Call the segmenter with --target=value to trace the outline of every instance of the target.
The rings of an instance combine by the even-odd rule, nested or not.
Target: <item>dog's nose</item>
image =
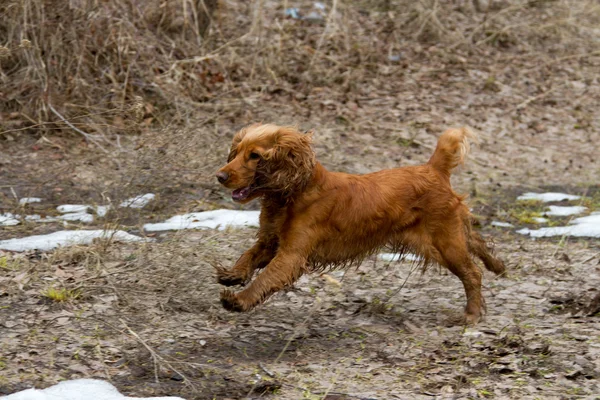
[[[219,183],[223,184],[224,183],[229,179],[229,175],[228,173],[223,171],[218,171],[220,172],[217,172],[216,176],[219,182]]]

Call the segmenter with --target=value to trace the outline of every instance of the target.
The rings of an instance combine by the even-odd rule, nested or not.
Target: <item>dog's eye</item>
[[[255,160],[260,158],[260,155],[258,153],[252,152],[251,154],[250,152],[249,159],[251,160]]]

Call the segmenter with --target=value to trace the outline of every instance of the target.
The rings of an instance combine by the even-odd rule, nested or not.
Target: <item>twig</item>
[[[10,129],[4,131],[0,131],[0,135],[8,134],[9,133],[23,131],[47,125],[54,125],[57,123],[53,122],[42,122],[40,123],[35,123],[35,124],[20,128]],[[97,115],[106,114],[111,112],[113,111],[102,112],[104,113],[90,114],[82,115],[75,117],[71,119],[81,118],[92,115]],[[30,118],[26,116],[29,120]],[[21,114],[24,115],[25,117],[25,114]]]
[[[337,0],[333,0],[332,6],[328,16],[324,31],[320,37],[315,50],[311,59],[308,70],[310,71],[319,52],[323,44],[324,40],[334,16],[335,12],[337,8]]]
[[[305,319],[296,328],[292,333],[281,351],[273,362],[274,364],[278,362],[287,350],[291,343],[297,336],[298,330],[299,332],[299,327],[305,327],[310,319],[312,318],[314,314],[321,305],[318,298],[314,306]],[[261,364],[258,364],[264,372],[272,378],[275,374],[269,371]],[[256,382],[250,389],[248,393],[248,397],[253,393],[259,382]]]
[[[340,369],[338,368],[334,377],[333,378],[331,383],[324,393],[323,392],[322,400],[324,400],[326,399],[336,383],[337,379],[338,378],[340,373]]]
[[[583,265],[588,262],[592,260],[598,256],[598,254],[593,254],[593,255],[582,261],[581,264]]]
[[[348,393],[333,391],[323,392],[325,391],[310,391],[311,394],[316,395],[330,394],[332,395],[341,396],[344,398],[349,398],[347,397],[353,398],[359,400],[372,400],[372,397],[363,397],[355,395]],[[300,390],[304,392],[308,391],[309,388],[284,382],[283,385],[292,388]],[[399,398],[395,395],[391,395],[395,398]],[[405,394],[409,394],[408,392]]]
[[[263,364],[259,362],[259,366],[263,372],[265,372],[269,377],[274,378],[276,376],[275,373],[274,373],[266,368]]]
[[[527,26],[529,24],[524,23],[520,23],[518,24],[508,25],[486,37],[482,39],[475,43],[476,47],[486,43],[494,40],[511,29],[523,26]]]
[[[106,153],[110,152],[104,148],[104,147],[100,145],[92,135],[85,132],[76,127],[67,120],[53,107],[51,103],[48,102],[48,106],[51,111],[59,118],[72,129],[86,138],[86,140],[93,143]]]
[[[524,101],[520,103],[516,106],[512,108],[505,112],[505,116],[511,114],[515,111],[520,110],[526,107],[531,103],[545,97],[559,88],[565,85],[563,84],[559,84],[538,95],[529,97]]]
[[[588,53],[571,55],[557,58],[540,65],[535,65],[537,66],[522,71],[521,73],[524,74],[528,73],[532,71],[541,69],[554,64],[559,63],[563,61],[580,58],[596,56],[600,56],[600,51],[595,51]]]
[[[454,49],[464,43],[472,43],[474,37],[477,32],[486,26],[487,23],[502,15],[517,9],[522,9],[524,5],[518,4],[516,5],[510,6],[506,8],[501,10],[497,13],[488,18],[487,13],[484,18],[484,19],[480,24],[475,27],[471,33],[467,38],[463,38],[455,43],[448,47],[448,51],[452,51]]]
[[[229,41],[219,47],[208,54],[204,56],[198,56],[186,59],[178,60],[172,63],[168,71],[170,72],[180,65],[193,64],[209,60],[213,58],[222,50],[239,41],[243,40],[254,32],[255,27],[253,23],[249,31],[240,36]]]
[[[150,353],[153,359],[154,366],[155,380],[157,384],[159,382],[158,377],[158,362],[164,363],[167,367],[180,376],[184,379],[184,383],[196,390],[196,388],[189,379],[184,374],[180,372],[175,368],[167,361],[152,349],[143,339],[126,324],[124,320],[120,319],[119,320],[125,327],[130,335],[131,335],[143,345]]]
[[[102,352],[100,340],[99,336],[100,335],[96,336],[96,344],[95,349],[99,357],[102,362],[102,364],[104,371],[107,380],[112,383],[112,380],[110,374],[106,365],[106,361]]]
[[[406,284],[411,275],[414,273],[419,266],[419,262],[413,262],[408,274],[404,281],[398,289],[390,295],[389,295],[387,300],[384,303],[386,304],[402,290]],[[398,260],[398,262],[403,261],[402,258]]]

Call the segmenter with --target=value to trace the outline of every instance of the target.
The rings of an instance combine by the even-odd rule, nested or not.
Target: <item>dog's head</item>
[[[285,127],[269,124],[254,124],[240,130],[234,137],[228,159],[228,163],[217,172],[216,176],[220,183],[233,190],[232,197],[234,201],[245,203],[260,196],[272,194],[284,197],[288,197],[295,193],[304,189],[312,177],[315,164],[315,156],[311,146],[311,133],[304,134],[292,127]]]

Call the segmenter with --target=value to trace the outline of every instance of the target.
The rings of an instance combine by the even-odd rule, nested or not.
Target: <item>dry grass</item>
[[[212,17],[212,28],[207,30],[209,15],[204,10],[213,8],[216,2],[203,0],[165,1],[119,0],[101,3],[83,0],[68,2],[53,0],[9,0],[0,5],[0,37],[4,38],[0,52],[0,79],[4,101],[0,108],[0,134],[10,134],[24,129],[45,132],[60,130],[74,131],[107,151],[115,145],[114,134],[136,132],[150,125],[165,127],[188,123],[191,115],[209,118],[225,113],[233,119],[244,119],[244,106],[253,104],[256,95],[284,90],[306,96],[315,88],[333,86],[341,93],[355,90],[363,81],[379,78],[403,51],[423,51],[412,44],[415,39],[424,45],[460,50],[459,55],[488,53],[490,48],[509,48],[523,43],[528,51],[562,54],[586,54],[585,38],[595,33],[600,6],[594,1],[493,1],[488,13],[477,13],[470,1],[446,2],[436,0],[335,2],[328,5],[320,21],[310,22],[285,18],[281,3],[260,0],[252,2],[222,1]],[[312,2],[300,1],[289,6],[299,7],[306,16],[311,10]]]

